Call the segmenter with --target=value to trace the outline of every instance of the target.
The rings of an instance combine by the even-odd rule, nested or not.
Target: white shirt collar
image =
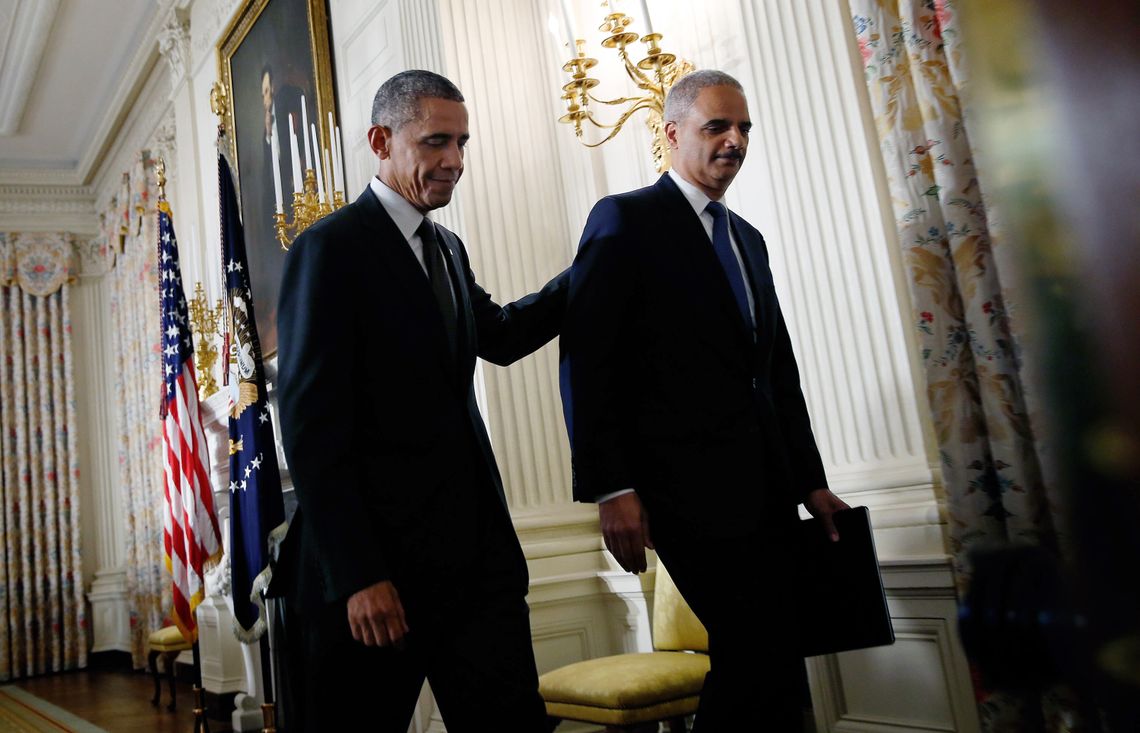
[[[410,242],[423,220],[427,217],[417,209],[408,201],[375,176],[370,181],[370,188],[386,212],[390,216],[405,239]]]
[[[683,195],[693,208],[695,212],[698,216],[702,215],[711,199],[700,189],[685,179],[674,169],[670,168],[668,174],[678,187]]]

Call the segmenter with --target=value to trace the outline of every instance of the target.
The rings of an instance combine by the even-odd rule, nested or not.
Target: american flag
[[[201,422],[187,305],[181,280],[179,259],[170,208],[165,200],[158,203],[159,240],[158,244],[164,380],[161,416],[163,420],[165,485],[164,544],[166,565],[173,577],[173,620],[187,641],[194,642],[198,636],[194,611],[204,597],[203,568],[206,563],[219,557],[222,549],[219,527],[213,504],[213,497],[205,462],[208,449]]]

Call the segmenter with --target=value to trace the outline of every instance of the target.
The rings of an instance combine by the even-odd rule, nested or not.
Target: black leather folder
[[[802,520],[799,527],[797,573],[799,620],[802,653],[806,657],[893,644],[895,638],[878,564],[868,509],[863,506],[837,512],[833,516],[841,540],[832,543],[818,519]]]

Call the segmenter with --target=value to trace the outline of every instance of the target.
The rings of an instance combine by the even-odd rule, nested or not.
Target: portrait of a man
[[[288,222],[292,220],[292,202],[295,183],[290,152],[295,138],[302,171],[306,168],[305,135],[311,140],[310,128],[302,129],[302,119],[322,129],[316,54],[310,23],[326,24],[322,3],[309,0],[254,0],[243,15],[250,15],[263,6],[239,41],[230,58],[234,130],[241,208],[258,332],[264,355],[273,356],[277,347],[277,301],[285,251],[275,237],[274,215],[276,210],[274,166],[280,176],[282,208]],[[318,19],[310,16],[310,4],[321,6]]]

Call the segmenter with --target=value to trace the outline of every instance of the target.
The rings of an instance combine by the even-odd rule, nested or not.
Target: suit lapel
[[[700,278],[697,286],[711,295],[726,318],[733,323],[738,334],[746,343],[751,344],[750,328],[744,321],[728,280],[701,221],[688,201],[667,172],[662,175],[655,187],[661,199],[660,209],[670,222],[666,230],[676,234],[668,239],[678,242],[678,247],[689,254],[695,266],[694,274]]]

